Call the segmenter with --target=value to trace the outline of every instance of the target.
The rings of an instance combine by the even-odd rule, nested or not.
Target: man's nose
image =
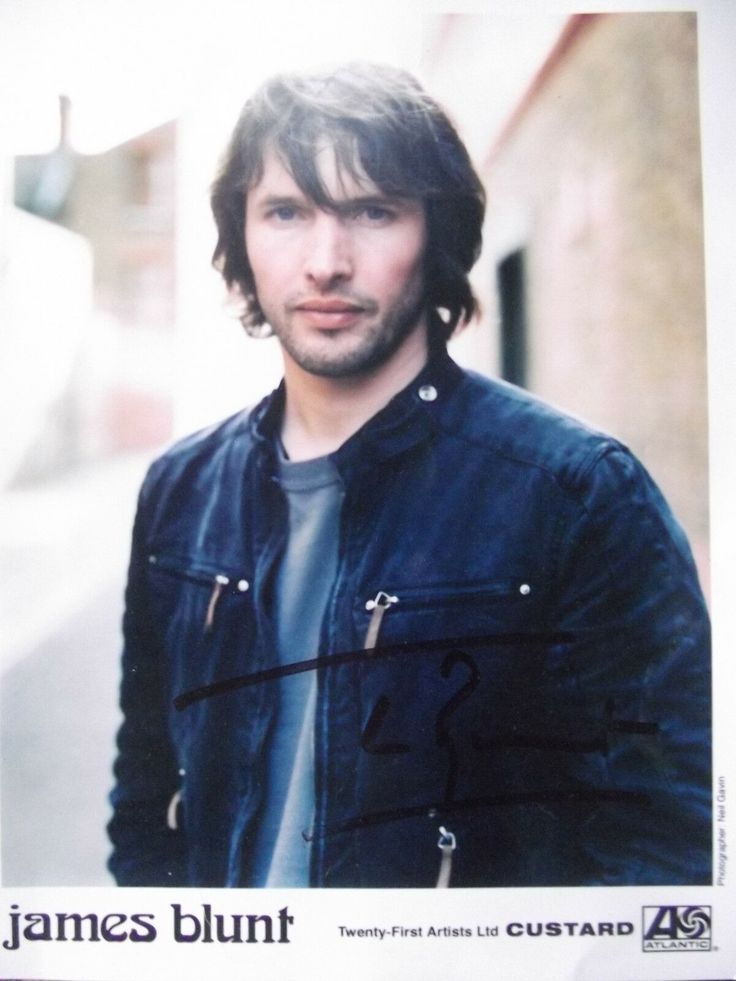
[[[350,279],[353,273],[353,259],[349,231],[340,215],[320,211],[314,221],[312,231],[308,241],[305,259],[305,273],[309,281],[318,289],[323,291],[340,282]]]

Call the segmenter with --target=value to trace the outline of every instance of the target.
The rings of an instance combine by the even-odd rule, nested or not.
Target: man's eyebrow
[[[340,214],[347,214],[361,208],[371,207],[400,209],[410,206],[412,202],[419,200],[409,195],[390,194],[378,191],[371,194],[353,196],[331,203],[328,208]]]
[[[398,204],[415,200],[411,195],[394,194],[380,191],[377,191],[369,194],[352,196],[336,203],[340,205],[344,203],[347,206],[381,204]]]
[[[269,194],[259,200],[257,198],[256,202],[260,207],[297,206],[303,206],[308,199],[301,196],[290,194]]]
[[[388,207],[400,208],[408,205],[417,199],[410,195],[392,194],[378,190],[372,193],[355,195],[338,200],[331,200],[324,205],[303,194],[267,194],[263,197],[254,201],[255,206],[263,210],[269,210],[281,207],[291,207],[295,208],[314,207],[330,211],[339,214],[347,214],[361,208],[368,207]]]

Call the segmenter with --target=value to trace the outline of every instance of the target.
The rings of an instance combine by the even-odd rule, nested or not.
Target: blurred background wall
[[[6,456],[6,481],[24,482],[44,477],[57,470],[129,449],[150,447],[166,440],[172,433],[171,376],[175,328],[176,240],[175,208],[176,124],[173,120],[97,155],[77,153],[70,142],[72,102],[64,95],[59,100],[60,143],[48,154],[17,155],[14,162],[14,192],[13,227],[26,235],[11,237],[11,270],[17,269],[20,280],[11,293],[8,329],[27,343],[5,367],[19,382],[32,410],[27,417],[28,425],[11,429],[13,470]],[[38,363],[45,358],[52,362],[54,381],[38,376]],[[66,257],[62,270],[56,256],[45,255],[52,242]],[[49,272],[60,275],[64,288],[48,280]]]
[[[0,107],[0,378],[0,613],[4,621],[1,743],[2,880],[5,885],[105,884],[105,819],[117,710],[120,598],[136,488],[147,462],[168,440],[254,402],[279,380],[280,366],[276,342],[247,340],[227,308],[220,279],[209,265],[215,238],[207,198],[217,160],[240,106],[253,87],[271,72],[358,58],[401,64],[417,74],[454,116],[487,186],[489,202],[484,251],[473,275],[484,316],[452,343],[452,353],[470,368],[514,381],[627,441],[660,482],[692,540],[703,581],[708,581],[707,441],[701,176],[698,109],[698,23],[692,13],[559,14],[544,13],[431,14],[415,8],[290,13],[226,0],[172,9],[164,3],[8,2],[2,9],[1,89],[14,95]]]
[[[705,294],[696,17],[694,13],[580,15],[570,18],[534,80],[499,133],[494,133],[480,161],[489,199],[485,252],[476,279],[487,300],[484,365],[623,439],[647,464],[691,537],[704,579],[708,579],[708,492]],[[473,18],[450,18],[446,44],[447,88],[460,83],[459,54],[477,31]]]

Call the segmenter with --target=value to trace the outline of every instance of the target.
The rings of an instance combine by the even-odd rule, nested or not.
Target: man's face
[[[330,195],[337,204],[335,210],[323,210],[304,194],[274,151],[265,154],[262,179],[248,191],[246,201],[245,243],[259,302],[287,357],[312,374],[335,378],[367,374],[389,361],[406,342],[425,337],[423,265],[426,231],[424,209],[420,199],[388,197],[366,177],[361,182],[338,170],[332,148],[326,144],[317,157],[319,169]]]

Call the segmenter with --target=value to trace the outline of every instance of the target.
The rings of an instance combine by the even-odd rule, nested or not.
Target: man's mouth
[[[357,303],[334,297],[316,297],[302,300],[293,305],[293,309],[300,314],[308,326],[323,330],[339,329],[352,326],[365,311],[364,307]]]

